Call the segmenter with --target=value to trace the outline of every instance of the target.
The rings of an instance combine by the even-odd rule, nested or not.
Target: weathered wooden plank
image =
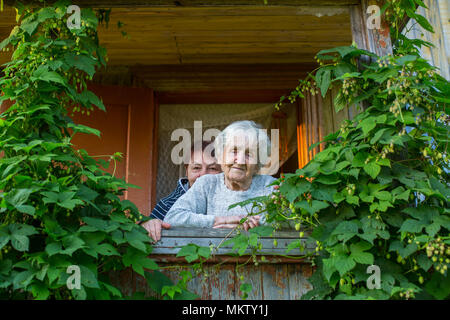
[[[247,300],[258,300],[262,299],[262,280],[261,267],[250,263],[250,264],[244,266],[239,268],[235,268],[236,270],[236,277],[237,281],[235,283],[236,299],[241,299],[243,294],[240,290],[241,284],[245,283],[249,283],[252,287],[251,291],[248,295]],[[241,275],[243,278],[243,280],[240,279]]]
[[[224,229],[202,228],[175,227],[170,229],[162,229],[162,238],[166,237],[197,238],[223,238],[228,235],[233,236],[237,234],[235,230],[232,233],[230,229]],[[278,230],[273,233],[273,236],[267,237],[260,237],[263,238],[285,238],[298,239],[298,231],[294,230]],[[245,234],[249,233],[245,231],[241,232]]]
[[[177,92],[170,91],[166,92],[158,92],[158,98],[161,105],[166,104],[183,104],[222,103],[276,103],[280,97],[287,94],[289,90],[275,90],[271,89],[265,90],[225,90],[206,91],[202,90],[203,91]]]
[[[109,276],[111,280],[111,283],[116,287],[120,288],[123,295],[127,296],[131,296],[133,293],[135,289],[135,284],[134,273],[132,269],[128,268],[122,271],[110,272]]]
[[[260,255],[256,254],[255,258],[258,263],[281,264],[295,264],[304,263],[308,260],[300,256],[292,256],[270,255]],[[245,264],[249,262],[250,255],[244,255],[240,256],[227,254],[223,255],[218,255],[216,254],[207,259],[206,263],[229,264]],[[159,263],[166,264],[185,264],[186,262],[185,257],[178,257],[173,254],[153,254],[149,256],[149,257],[159,264]]]
[[[203,291],[205,283],[204,280],[205,280],[204,277],[200,276],[196,276],[192,269],[187,269],[193,273],[193,277],[187,284],[187,290],[195,294],[201,298],[199,299],[203,299]]]
[[[176,1],[170,0],[134,0],[130,1],[120,0],[74,0],[73,3],[85,7],[113,8],[122,7],[126,7],[130,8],[137,7],[151,7],[155,6],[176,7],[191,7],[206,6],[210,7],[233,6],[253,6],[257,5],[263,7],[292,6],[334,6],[338,5],[345,6],[358,4],[358,0],[337,0],[333,1],[327,0],[284,0],[270,1],[270,5],[264,6],[264,3],[260,0],[180,0]],[[42,3],[35,0],[23,0],[22,3],[34,3],[38,5],[42,5]],[[13,5],[16,0],[4,0],[6,5]],[[48,4],[54,1],[46,1]]]
[[[208,279],[211,295],[211,300],[232,300],[236,299],[235,283],[237,283],[234,265],[224,265],[220,266],[210,265],[207,268],[209,274]]]
[[[289,287],[288,278],[287,265],[261,265],[262,278],[263,280],[262,299],[267,300],[288,300],[290,296],[289,295]]]
[[[188,29],[155,31],[146,29],[144,34],[141,30],[131,30],[124,26],[129,36],[128,42],[135,41],[143,41],[150,42],[154,45],[158,45],[159,42],[185,43],[206,41],[213,42],[227,42],[236,43],[247,42],[251,43],[260,42],[274,42],[278,43],[287,42],[305,42],[323,44],[330,43],[329,47],[333,47],[335,42],[352,42],[352,37],[348,29],[331,30],[331,26],[327,32],[314,33],[314,38],[311,38],[311,30],[284,30],[277,25],[276,29],[266,30],[197,30],[193,31]],[[99,34],[101,42],[106,41],[112,41],[121,42],[120,39],[128,40],[121,36],[119,30],[99,26]],[[9,33],[12,28],[13,21],[12,21],[4,27],[5,31]],[[330,32],[332,32],[333,37],[330,37]]]
[[[152,254],[177,254],[180,248],[188,244],[195,244],[199,246],[208,247],[212,245],[217,246],[222,242],[221,239],[215,238],[162,238],[154,247]],[[294,239],[277,239],[279,247],[275,248],[273,246],[273,240],[269,239],[261,239],[260,241],[263,247],[257,254],[286,255],[285,248],[291,243],[297,241]],[[302,240],[306,250],[301,251],[297,248],[290,251],[288,255],[295,256],[302,255],[313,251],[314,247],[311,245],[306,246],[306,240]],[[220,255],[236,252],[232,249],[232,245],[221,245],[221,247],[214,253]],[[249,248],[244,252],[248,254],[251,253],[251,249]]]
[[[386,0],[379,1],[375,0],[361,0],[361,3],[355,6],[349,8],[353,41],[357,44],[358,48],[366,49],[380,56],[384,56],[392,52],[392,45],[390,36],[389,26],[382,14],[380,21],[380,28],[373,28],[369,29],[367,26],[367,20],[372,13],[367,13],[367,10],[370,5],[377,5],[380,9]]]
[[[145,21],[135,21],[135,17],[121,17],[117,18],[127,26],[122,28],[128,32],[139,31],[139,28],[146,30],[151,30],[154,32],[172,30],[180,30],[184,27],[186,30],[197,31],[224,31],[237,30],[241,31],[264,30],[307,30],[311,32],[312,36],[316,33],[320,34],[323,31],[331,31],[335,28],[346,28],[350,33],[350,24],[348,20],[348,15],[343,15],[341,21],[327,21],[327,18],[319,18],[315,17],[307,20],[303,17],[290,16],[280,17],[269,17],[265,20],[260,17],[238,16],[214,17],[214,19],[205,17],[203,19],[197,18],[184,18],[168,20],[167,18],[153,17]],[[111,30],[117,33],[117,29]]]
[[[304,268],[303,264],[288,264],[287,267],[287,276],[289,283],[289,300],[296,300],[300,299],[302,295],[312,289],[311,285],[307,279],[310,275],[309,270]]]

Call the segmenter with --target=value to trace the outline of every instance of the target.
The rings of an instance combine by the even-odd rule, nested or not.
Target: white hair
[[[258,150],[262,147],[268,150],[261,150],[259,152],[260,155],[262,151],[265,151],[267,156],[270,157],[271,153],[271,142],[269,137],[266,132],[261,125],[249,120],[243,120],[234,122],[227,126],[216,138],[214,142],[214,146],[216,158],[220,163],[222,160],[223,154],[226,144],[230,141],[226,140],[234,136],[239,132],[244,132],[246,137],[256,138]],[[258,155],[258,167],[260,168],[265,165],[261,161],[261,157]]]

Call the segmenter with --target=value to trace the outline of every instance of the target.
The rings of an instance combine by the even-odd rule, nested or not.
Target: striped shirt
[[[163,198],[157,203],[150,216],[151,218],[155,218],[163,220],[167,213],[179,197],[186,193],[189,188],[189,182],[187,178],[182,178],[178,180],[176,189],[172,193],[167,196]]]

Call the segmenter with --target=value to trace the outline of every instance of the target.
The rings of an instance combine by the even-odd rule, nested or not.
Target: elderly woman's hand
[[[257,216],[249,216],[247,220],[243,223],[244,230],[247,231],[252,228],[257,227],[259,224],[260,216],[256,215]]]
[[[213,228],[234,228],[238,226],[243,218],[248,217],[245,215],[238,215],[236,216],[219,216],[215,217]],[[243,223],[243,227],[246,231],[259,225],[260,216],[249,216],[245,222]]]

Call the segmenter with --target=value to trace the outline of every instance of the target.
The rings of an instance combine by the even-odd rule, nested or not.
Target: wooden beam
[[[130,0],[74,0],[73,3],[84,7],[112,8],[117,7],[152,7],[156,6],[165,7],[182,7],[223,6],[252,6],[256,5],[263,6],[265,5],[264,0]],[[278,0],[267,0],[267,6],[333,6],[340,5],[345,6],[358,4],[360,0]],[[23,3],[34,3],[38,5],[42,5],[42,3],[36,0],[32,1],[28,0],[29,1],[20,1]],[[17,0],[5,0],[6,5],[13,5]],[[50,3],[55,1],[46,1]]]
[[[384,56],[392,52],[392,43],[391,43],[389,26],[383,16],[381,18],[380,28],[369,29],[367,25],[367,21],[371,14],[366,12],[370,5],[376,5],[381,9],[384,3],[384,0],[361,0],[361,4],[350,7],[351,28],[353,41],[357,44],[358,48],[364,49],[374,53],[380,56]]]
[[[177,91],[189,92],[208,91],[221,92],[225,91],[254,90],[275,90],[284,92],[293,89],[298,85],[298,80],[316,67],[314,63],[306,64],[247,64],[213,65],[209,64],[187,65],[172,65],[120,67],[110,66],[95,75],[94,81],[101,84],[120,85],[130,85],[133,78],[138,79],[142,86],[150,87],[159,92],[166,91],[170,92]]]
[[[156,94],[160,104],[209,104],[232,103],[275,103],[279,100],[281,96],[289,94],[291,90],[277,90],[271,89],[269,90],[231,90],[209,91],[177,91],[157,92]]]

